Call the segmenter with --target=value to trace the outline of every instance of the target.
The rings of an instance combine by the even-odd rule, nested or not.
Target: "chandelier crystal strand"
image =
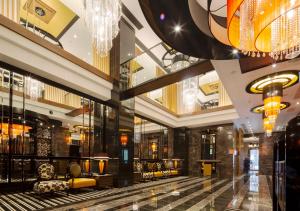
[[[103,57],[107,56],[113,45],[113,39],[118,35],[119,31],[119,23],[121,16],[121,0],[85,0],[85,20],[91,36],[92,38],[93,44],[99,56]]]
[[[227,0],[228,15],[227,20],[228,36],[229,40],[234,47],[242,51],[246,55],[254,57],[264,56],[267,52],[274,60],[292,59],[300,55],[300,0]]]
[[[188,111],[192,111],[195,107],[197,102],[199,90],[198,86],[199,82],[199,78],[200,77],[197,76],[193,77],[183,80],[183,89],[182,93],[183,97],[183,103]]]

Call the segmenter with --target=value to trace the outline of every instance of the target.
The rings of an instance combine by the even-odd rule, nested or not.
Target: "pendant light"
[[[263,88],[263,95],[264,109],[264,113],[265,115],[269,120],[272,124],[275,124],[276,119],[280,112],[281,103],[283,92],[283,88],[281,83],[271,83]]]
[[[297,57],[300,53],[300,0],[227,0],[227,20],[228,38],[231,45],[248,55],[254,57],[264,56],[267,52],[274,60],[289,59]]]

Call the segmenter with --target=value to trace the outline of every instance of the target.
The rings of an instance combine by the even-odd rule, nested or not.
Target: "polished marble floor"
[[[170,210],[178,211],[183,210],[194,211],[203,210],[207,211],[240,210],[263,211],[272,211],[272,202],[269,184],[271,184],[270,177],[263,175],[258,176],[254,173],[249,176],[242,176],[231,179],[197,178],[185,178],[183,177],[178,180],[157,185],[153,187],[130,190],[120,195],[117,194],[109,199],[105,199],[105,197],[95,205],[76,210],[85,211],[108,210],[110,211],[115,210],[157,210],[161,211]]]
[[[95,190],[88,190],[77,193],[71,193],[68,197],[66,194],[60,193],[48,196],[40,196],[36,195],[32,192],[27,192],[8,194],[0,194],[0,211],[7,210],[25,211],[30,210],[49,210],[88,211],[105,210],[109,211],[116,210],[159,210],[163,211],[168,210],[187,210],[192,211],[205,210],[209,211],[238,210],[265,211],[272,210],[272,201],[270,191],[271,177],[263,175],[258,176],[254,173],[249,176],[243,176],[227,179],[188,177],[179,177],[137,184],[126,188],[103,190],[99,191]]]

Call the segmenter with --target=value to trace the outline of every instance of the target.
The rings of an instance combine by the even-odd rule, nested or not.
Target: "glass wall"
[[[108,145],[113,144],[117,142],[116,133],[116,113],[115,109],[87,97],[79,95],[41,81],[28,74],[20,74],[6,69],[0,68],[0,183],[20,182],[31,181],[37,179],[36,170],[39,165],[44,162],[51,162],[55,167],[57,177],[64,177],[67,173],[70,162],[77,162],[81,164],[83,174],[103,174],[106,172],[100,172],[98,165],[99,160],[108,160],[108,156],[112,153],[108,150]]]
[[[231,100],[226,91],[216,71],[214,70],[201,75],[186,79],[180,82],[175,83],[153,91],[144,94],[139,96],[139,97],[150,101],[176,115],[185,115],[199,113],[203,111],[211,110],[232,105]]]
[[[134,140],[134,154],[136,159],[164,159],[168,158],[168,128],[146,120],[138,117],[135,117]]]

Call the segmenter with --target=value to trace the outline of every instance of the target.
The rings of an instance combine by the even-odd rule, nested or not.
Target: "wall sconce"
[[[102,175],[104,171],[105,162],[103,160],[99,160],[98,166],[99,168],[99,173]]]
[[[86,173],[89,173],[90,171],[90,160],[86,160],[84,164],[85,164],[85,169]]]
[[[128,142],[128,135],[126,134],[121,134],[120,139],[121,144],[122,146],[126,146]]]
[[[157,143],[153,142],[151,145],[152,152],[156,152],[157,150]]]

